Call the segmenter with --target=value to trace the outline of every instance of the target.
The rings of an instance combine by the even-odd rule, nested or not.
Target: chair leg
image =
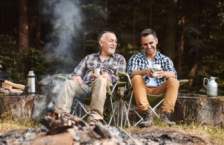
[[[160,119],[160,118],[156,112],[154,110],[165,100],[163,99],[155,106],[153,107],[155,108],[151,108],[151,105],[150,108],[155,115]]]
[[[113,117],[114,117],[114,113],[116,109],[118,102],[117,100],[114,108],[114,110],[112,110],[112,114],[109,122],[108,125],[110,125]]]
[[[75,101],[75,106],[73,110],[72,115],[78,116],[77,115],[76,111],[78,104],[78,103],[79,102]]]
[[[160,119],[160,118],[156,112],[153,110],[157,108],[152,108],[150,105],[150,108],[155,115]]]
[[[136,126],[144,119],[138,114],[139,113],[135,111],[137,110],[134,110],[137,115],[138,115],[140,119],[134,126]]]
[[[83,105],[79,102],[78,102],[80,106],[80,111],[79,109],[80,113],[79,116],[81,117],[78,117],[82,119],[85,118],[90,112],[91,111],[87,111]],[[83,116],[81,116],[81,109],[83,109],[86,114]]]
[[[119,126],[119,119],[120,107],[120,101],[119,99],[118,106],[117,119],[117,126]]]
[[[128,111],[127,109],[128,113],[129,115],[129,112],[132,100],[133,96],[133,92],[132,90],[131,96],[129,102]]]
[[[81,107],[79,109],[79,118],[81,118]],[[81,104],[79,105],[81,106]]]
[[[126,124],[126,120],[128,123],[128,127],[130,127],[130,124],[128,114],[125,103],[124,102],[125,111],[126,119],[125,117],[125,122],[124,127]]]
[[[103,120],[104,124],[108,125],[104,119]]]
[[[113,104],[112,97],[110,95],[110,99],[112,111],[113,111]],[[114,122],[114,126],[116,126],[115,118],[113,114]]]
[[[121,127],[122,129],[123,121],[123,113],[124,109],[123,111],[124,105],[123,107],[124,102],[124,100],[121,104],[122,109],[121,116]]]

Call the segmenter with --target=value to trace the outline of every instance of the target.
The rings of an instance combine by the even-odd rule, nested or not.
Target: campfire
[[[143,145],[164,144],[207,144],[212,142],[207,142],[200,138],[192,135],[186,134],[171,130],[167,129],[161,129],[149,128],[135,131],[130,134],[123,129],[97,123],[91,126],[87,123],[76,116],[67,113],[59,112],[54,112],[49,115],[43,116],[40,120],[40,124],[38,127],[36,124],[34,129],[29,129],[21,131],[17,130],[14,130],[4,135],[0,136],[0,144],[3,145],[9,144],[42,145],[48,144],[59,145],[79,145],[83,144],[88,145],[92,144],[107,145],[138,145],[145,144]]]
[[[0,143],[11,144],[31,144],[35,145],[40,144],[118,144],[116,143],[125,144],[136,144],[135,140],[131,139],[128,135],[121,130],[107,125],[103,125],[100,123],[94,124],[96,125],[91,126],[87,123],[76,116],[70,115],[72,114],[58,112],[54,112],[41,118],[40,121],[40,126],[42,127],[35,126],[35,129],[28,129],[24,131],[12,131],[4,135],[0,136]]]

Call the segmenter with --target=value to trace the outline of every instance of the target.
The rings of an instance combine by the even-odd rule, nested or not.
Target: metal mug
[[[158,69],[162,68],[161,67],[161,65],[159,64],[152,64],[152,68],[154,71],[153,77],[155,78],[159,77],[157,75]]]
[[[95,68],[94,70],[93,68],[93,73],[97,75],[100,75],[100,68]]]

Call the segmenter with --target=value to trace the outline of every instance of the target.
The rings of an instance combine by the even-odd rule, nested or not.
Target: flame
[[[56,116],[53,112],[53,117],[56,118]]]
[[[58,118],[61,118],[61,114],[58,114]]]

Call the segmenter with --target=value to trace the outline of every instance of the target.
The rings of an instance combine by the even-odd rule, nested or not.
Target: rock
[[[47,108],[46,109],[47,103],[47,96],[45,95],[36,95],[34,98],[34,103],[32,115],[32,120],[39,120],[41,116],[44,116],[42,115],[46,114]]]
[[[103,138],[109,138],[109,140],[112,136],[109,131],[106,130],[102,125],[98,124],[96,124],[94,130],[95,131]]]
[[[73,139],[72,135],[68,132],[63,132],[65,133],[62,133],[54,135],[43,135],[36,137],[33,141],[32,145],[50,145],[48,144],[57,145],[72,145],[73,143]]]

